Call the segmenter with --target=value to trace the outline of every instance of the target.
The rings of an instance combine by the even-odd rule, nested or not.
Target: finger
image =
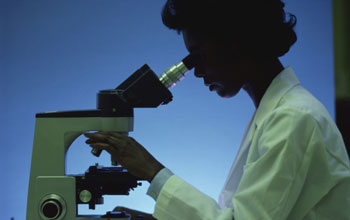
[[[87,144],[98,143],[106,143],[112,145],[116,145],[120,144],[120,139],[118,139],[110,135],[106,134],[94,133],[96,134],[92,134],[84,135],[90,139],[88,139],[86,141]]]
[[[121,133],[121,132],[105,131],[101,131],[97,133],[109,135],[116,138],[122,138],[120,139],[127,138],[128,138],[128,136],[124,134]]]
[[[130,140],[128,136],[119,135],[111,136],[110,133],[106,132],[102,132],[98,133],[89,133],[84,136],[86,136],[90,138],[85,142],[94,148],[101,149],[108,151],[111,155],[113,155],[121,157],[124,153],[126,149],[130,142]],[[117,162],[122,162],[119,157]],[[124,138],[119,138],[115,136],[123,137]]]
[[[107,140],[109,136],[109,135],[101,133],[85,133],[84,136],[89,138],[92,139],[103,140]]]
[[[102,143],[104,142],[105,144],[107,141],[100,140],[92,138],[90,138],[86,140],[85,143],[87,144]]]
[[[104,150],[108,152],[113,158],[113,161],[116,163],[122,162],[124,161],[120,158],[119,154],[121,153],[117,149],[113,147],[108,144],[102,143],[97,143],[95,144],[90,144],[90,148],[91,147],[95,149]]]
[[[125,211],[123,212],[127,212],[126,213],[131,215],[131,220],[138,219],[137,217],[140,216],[142,216],[147,213],[143,213],[143,212],[137,210],[131,209],[124,207],[118,207],[120,206],[116,207],[113,211],[120,212]]]
[[[136,142],[134,139],[126,135],[115,132],[105,131],[100,131],[102,132],[90,133],[86,133],[83,135],[89,138],[86,142],[88,144],[92,143],[101,142],[108,143],[112,145],[123,146],[127,143],[131,141],[132,142]]]
[[[100,139],[90,138],[86,140],[85,143],[88,144],[103,143],[110,144],[115,143],[115,140],[105,139]]]
[[[118,166],[116,165],[120,164],[119,159],[120,158],[116,158],[118,157],[114,154],[111,154],[111,157],[112,165]]]
[[[110,139],[116,142],[111,142],[112,146],[114,144],[117,144],[119,148],[119,146],[123,147],[130,144],[134,143],[139,144],[133,137],[123,134],[116,132],[102,131],[101,134],[105,134],[110,135]]]
[[[114,208],[113,211],[127,211],[128,209],[124,207],[118,206]]]
[[[127,136],[124,134],[122,134],[126,132],[109,131],[98,131],[93,133],[85,132],[84,135],[87,136],[92,136],[98,134],[104,134],[114,136],[112,135],[121,136]]]
[[[90,143],[92,144],[88,144],[93,148],[97,148],[98,149],[110,151],[111,150],[111,146],[109,144],[103,143]]]

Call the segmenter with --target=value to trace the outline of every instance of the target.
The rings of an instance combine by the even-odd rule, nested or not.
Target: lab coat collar
[[[287,67],[278,74],[273,80],[266,91],[256,111],[255,117],[254,121],[256,126],[259,127],[259,126],[266,115],[276,107],[281,99],[285,94],[288,91],[295,86],[300,84],[300,83],[292,67]]]

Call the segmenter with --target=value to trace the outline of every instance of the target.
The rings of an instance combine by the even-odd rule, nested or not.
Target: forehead
[[[184,42],[186,47],[189,52],[198,52],[198,50],[216,50],[220,48],[224,48],[229,47],[227,46],[233,42],[228,43],[230,42],[225,41],[223,37],[217,36],[212,36],[210,37],[203,34],[199,34],[195,33],[185,30],[183,30],[182,33]]]
[[[186,47],[189,52],[192,52],[199,49],[199,48],[203,46],[203,41],[201,41],[199,37],[192,33],[186,30],[183,30],[182,33],[184,41]]]

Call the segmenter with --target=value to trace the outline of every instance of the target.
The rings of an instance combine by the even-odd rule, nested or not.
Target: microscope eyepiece
[[[168,68],[159,78],[159,79],[165,87],[170,88],[174,87],[178,82],[182,80],[188,71],[194,67],[192,55],[188,55],[179,63]]]

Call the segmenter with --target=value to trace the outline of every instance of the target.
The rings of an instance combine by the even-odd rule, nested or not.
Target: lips
[[[212,91],[216,90],[220,87],[219,86],[214,84],[210,84],[209,86],[209,90]]]
[[[208,78],[204,78],[204,82],[205,86],[208,86],[210,91],[213,91],[218,89],[219,87],[219,85],[212,81],[207,79]]]

